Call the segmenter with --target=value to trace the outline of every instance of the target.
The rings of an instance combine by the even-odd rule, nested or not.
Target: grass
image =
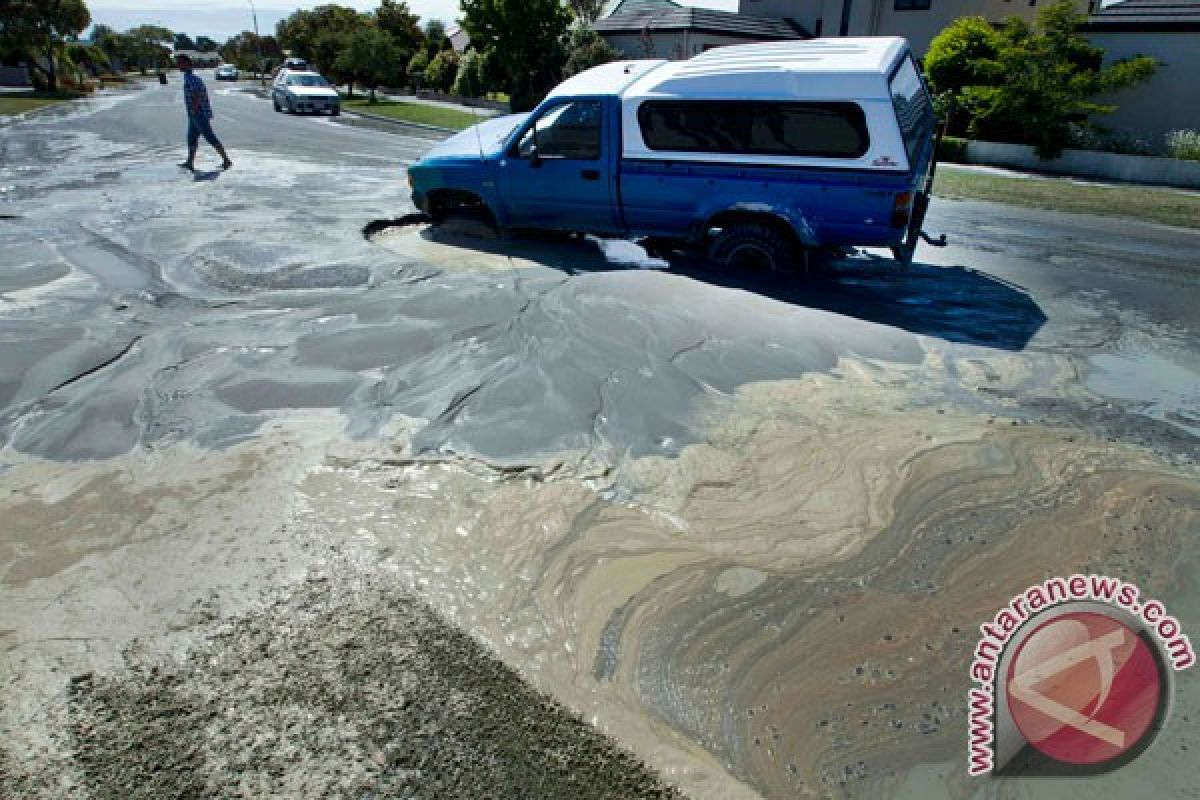
[[[31,90],[27,92],[0,94],[0,116],[9,116],[19,114],[40,108],[74,99],[84,95],[78,93],[62,91],[55,93],[41,92]]]
[[[1000,175],[957,168],[943,164],[939,165],[934,188],[934,195],[950,198],[984,200],[1050,210],[1138,219],[1183,227],[1200,227],[1200,194],[1130,185],[1121,187],[1081,184],[1067,179],[1042,179]]]
[[[457,130],[461,130],[483,121],[487,117],[481,114],[477,115],[452,109],[428,105],[395,101],[386,101],[382,100],[370,105],[368,97],[357,97],[343,99],[343,107],[350,110],[359,110],[399,120],[437,126]]]

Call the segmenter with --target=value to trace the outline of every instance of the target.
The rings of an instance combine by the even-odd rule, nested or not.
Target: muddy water
[[[964,747],[964,676],[976,626],[1019,589],[1048,575],[1095,569],[1135,580],[1154,592],[1173,584],[1176,552],[1193,553],[1200,528],[1200,491],[1193,476],[1166,469],[1151,454],[1058,429],[958,411],[905,408],[906,394],[845,373],[840,377],[747,386],[710,430],[708,443],[686,446],[678,459],[634,458],[613,482],[505,481],[462,465],[429,466],[336,458],[302,484],[311,515],[378,542],[383,564],[551,693],[565,700],[696,797],[731,797],[736,791],[710,760],[770,798],[862,790],[873,784],[893,785],[916,762],[950,760]]]

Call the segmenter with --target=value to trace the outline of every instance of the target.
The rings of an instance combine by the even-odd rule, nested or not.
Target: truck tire
[[[741,270],[756,270],[780,272],[793,270],[795,266],[795,247],[787,235],[771,226],[759,223],[735,223],[723,228],[712,240],[708,249],[708,260],[726,267]]]
[[[501,238],[501,233],[489,209],[485,206],[458,206],[443,211],[432,219],[440,232],[454,236],[493,240]]]

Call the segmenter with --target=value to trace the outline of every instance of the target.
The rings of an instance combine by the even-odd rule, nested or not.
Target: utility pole
[[[265,87],[265,76],[263,73],[263,64],[261,44],[261,39],[258,26],[256,10],[254,6],[253,0],[248,0],[252,13],[253,22],[254,28],[257,58],[257,69],[260,79],[260,85]]]

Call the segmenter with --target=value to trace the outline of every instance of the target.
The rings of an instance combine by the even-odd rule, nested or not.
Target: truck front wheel
[[[708,249],[708,260],[726,267],[741,270],[786,271],[794,269],[795,249],[794,244],[786,234],[768,225],[757,223],[735,223],[722,228],[712,239]]]

